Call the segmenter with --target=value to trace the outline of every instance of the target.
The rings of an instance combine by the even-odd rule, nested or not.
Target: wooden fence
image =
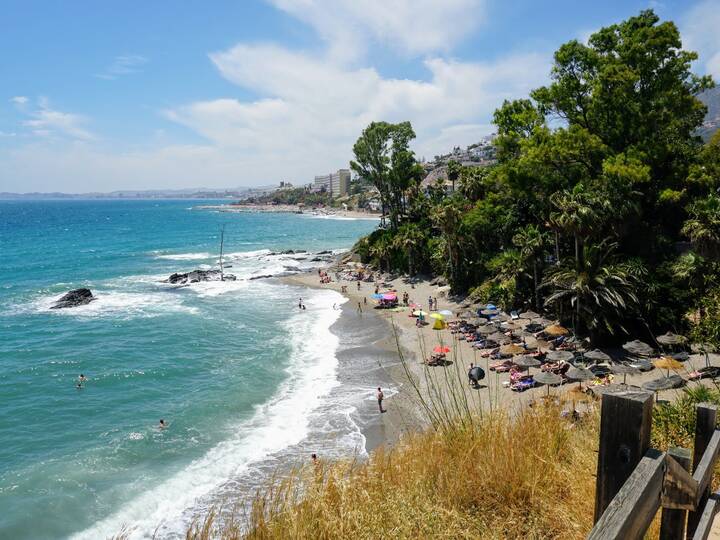
[[[698,404],[693,450],[675,447],[664,453],[650,447],[653,401],[653,394],[630,390],[603,395],[597,473],[594,526],[587,539],[594,540],[642,539],[658,511],[662,508],[660,540],[707,539],[716,513],[720,510],[720,492],[711,494],[711,480],[720,449],[720,429],[716,428],[717,407],[709,404]]]

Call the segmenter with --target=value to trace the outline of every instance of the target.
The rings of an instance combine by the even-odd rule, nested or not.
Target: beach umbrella
[[[657,395],[659,391],[680,388],[686,384],[685,380],[676,374],[668,377],[663,377],[643,383],[641,387],[645,390],[654,392],[657,400]]]
[[[437,313],[432,313],[428,316],[434,319],[443,320],[444,318],[445,317],[441,314],[436,312]]]
[[[522,325],[519,324],[515,322],[505,322],[507,323],[503,323],[502,327],[507,330],[514,331],[522,329]]]
[[[445,309],[438,312],[440,314],[446,316],[452,316],[453,314],[453,312],[449,310]]]
[[[495,333],[489,335],[486,339],[498,344],[503,344],[510,343],[510,340],[511,341],[509,337],[499,332],[495,332]]]
[[[397,295],[393,293],[387,293],[382,295],[382,299],[391,301],[396,300],[397,300]]]
[[[540,315],[532,311],[527,311],[519,314],[519,317],[525,319],[533,319],[538,318],[541,316]]]
[[[609,355],[598,349],[595,349],[590,351],[583,353],[583,358],[591,360],[597,362],[610,362],[611,358]]]
[[[687,338],[683,336],[668,331],[668,333],[655,337],[659,344],[671,346],[677,345],[681,345],[687,342]]]
[[[468,373],[468,377],[476,384],[481,380],[485,378],[485,371],[478,366],[474,366],[476,367],[471,368]]]
[[[634,355],[643,356],[651,356],[653,353],[653,348],[648,344],[638,340],[634,340],[624,344],[622,347],[624,350]]]
[[[653,370],[655,366],[649,360],[645,359],[637,358],[633,358],[627,363],[632,367],[639,369],[641,371],[648,371]]]
[[[530,355],[522,355],[520,356],[516,356],[512,361],[516,366],[524,368],[529,368],[541,366],[541,362],[532,356]]]
[[[524,328],[525,332],[535,334],[533,333],[540,332],[544,328],[543,326],[533,322],[528,323]]]
[[[485,309],[480,311],[481,314],[489,317],[498,315],[499,312],[497,310],[493,309]]]
[[[668,356],[664,356],[652,362],[655,367],[661,369],[667,369],[667,376],[669,376],[669,370],[678,370],[684,368],[683,364],[672,358]]]
[[[513,343],[509,343],[511,344],[504,345],[499,349],[500,354],[507,355],[517,355],[526,352],[525,348],[519,345]]]
[[[497,306],[491,303],[487,303],[489,304],[486,304],[485,309],[490,310],[497,310]]]
[[[562,376],[549,372],[541,372],[532,376],[534,381],[542,384],[547,385],[547,394],[549,397],[550,387],[552,385],[557,385],[561,384],[562,380]]]
[[[435,348],[434,346],[433,352],[438,353],[446,354],[446,353],[450,352],[451,349],[447,346],[436,346]]]
[[[566,376],[570,379],[575,380],[580,382],[594,379],[595,375],[593,372],[586,368],[571,367],[566,373]]]
[[[569,330],[562,326],[557,324],[549,326],[545,328],[545,333],[551,336],[561,336],[569,334]]]
[[[371,295],[372,300],[373,299],[382,299],[384,295],[383,294],[375,293]]]
[[[641,373],[639,369],[625,364],[614,364],[610,366],[610,371],[614,374],[619,375],[623,375],[623,384],[625,384],[627,375],[636,375]]]
[[[574,358],[574,353],[567,351],[548,351],[546,354],[546,360],[554,362],[564,361],[568,362]]]
[[[484,326],[479,326],[476,330],[477,333],[484,335],[489,335],[494,333],[498,330],[497,329],[494,325],[482,325]]]
[[[427,312],[420,310],[416,310],[418,311],[414,311],[412,314],[417,317],[421,316],[425,317],[429,314]]]

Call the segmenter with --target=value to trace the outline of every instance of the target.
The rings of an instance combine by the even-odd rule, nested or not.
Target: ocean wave
[[[236,426],[232,437],[216,446],[175,475],[143,493],[124,505],[114,514],[98,522],[91,528],[73,536],[75,540],[93,539],[115,535],[126,525],[131,526],[130,538],[143,538],[151,536],[156,530],[161,537],[184,538],[184,531],[197,515],[205,511],[216,502],[212,495],[257,464],[288,447],[298,444],[308,435],[311,416],[321,405],[334,388],[340,384],[337,377],[337,350],[340,340],[330,332],[330,327],[340,315],[340,310],[328,309],[330,305],[347,301],[333,290],[315,291],[305,299],[308,310],[294,313],[288,322],[293,353],[287,372],[287,381],[269,401],[257,407],[252,417]],[[350,434],[348,443],[358,443],[357,436]]]
[[[195,315],[199,312],[198,308],[184,305],[181,298],[161,292],[129,292],[94,290],[95,300],[85,305],[61,309],[52,309],[53,304],[63,295],[52,294],[38,298],[24,306],[19,306],[15,309],[21,312],[42,313],[81,318],[98,317],[119,317],[123,318],[142,317],[155,317],[163,315],[169,312],[181,312]]]
[[[185,261],[186,260],[202,260],[209,259],[216,256],[212,254],[207,252],[198,252],[196,253],[189,253],[167,254],[156,254],[155,257],[156,259]]]

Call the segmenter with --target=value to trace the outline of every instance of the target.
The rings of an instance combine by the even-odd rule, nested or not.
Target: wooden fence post
[[[651,424],[652,420],[653,394],[635,390],[623,391],[603,394],[602,403],[595,503],[594,524],[598,521],[603,513],[650,447]]]
[[[660,540],[682,540],[685,535],[685,530],[687,514],[687,510],[669,509],[663,509],[661,519]],[[674,459],[688,471],[691,471],[691,453],[689,449],[674,447],[669,449],[668,455]]]
[[[715,430],[717,419],[717,406],[709,403],[699,403],[696,408],[696,422],[693,455],[693,472],[695,472]],[[709,485],[700,499],[697,511],[689,513],[687,527],[687,539],[692,538],[700,520],[702,513],[711,491],[711,487]]]

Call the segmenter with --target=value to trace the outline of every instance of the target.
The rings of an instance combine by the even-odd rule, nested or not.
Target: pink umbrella
[[[386,293],[388,294],[383,294],[382,298],[385,300],[397,300],[397,298],[396,294],[390,293]]]

